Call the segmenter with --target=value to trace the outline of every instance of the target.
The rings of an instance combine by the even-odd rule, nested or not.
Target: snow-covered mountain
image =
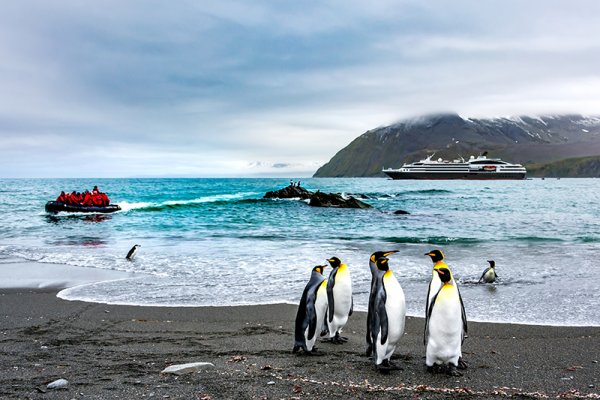
[[[491,157],[499,157],[507,161],[525,164],[543,164],[571,158],[595,156],[600,155],[600,116],[563,115],[525,116],[485,119],[463,118],[456,114],[436,114],[407,119],[391,125],[367,131],[341,150],[327,163],[317,170],[314,177],[382,176],[381,171],[382,167],[398,167],[404,162],[415,161],[435,152],[437,157],[452,159],[461,156],[465,158],[487,151]]]

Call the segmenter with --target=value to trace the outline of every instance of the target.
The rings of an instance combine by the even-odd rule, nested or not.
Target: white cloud
[[[570,112],[599,114],[600,78],[597,67],[600,61],[600,3],[591,0],[565,3],[541,1],[382,1],[367,6],[363,1],[311,2],[210,2],[178,1],[170,3],[140,1],[89,3],[65,0],[50,2],[26,1],[0,3],[0,172],[4,176],[73,176],[72,162],[82,163],[78,176],[93,176],[98,170],[86,169],[85,160],[91,157],[103,166],[101,176],[172,175],[227,176],[278,173],[309,174],[364,131],[410,116],[439,111],[453,111],[472,117]]]

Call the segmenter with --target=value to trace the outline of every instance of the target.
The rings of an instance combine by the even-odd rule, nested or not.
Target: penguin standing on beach
[[[372,346],[373,359],[377,369],[382,372],[386,372],[395,367],[391,362],[390,359],[395,350],[398,343],[404,332],[406,310],[404,293],[400,284],[389,267],[387,257],[383,256],[378,258],[376,262],[377,271],[371,291],[369,307],[371,340]]]
[[[135,244],[130,250],[127,254],[126,257],[127,260],[132,261],[135,256],[137,252],[139,247],[141,247],[141,245],[137,244]]]
[[[327,297],[328,301],[327,318],[327,329],[329,336],[329,340],[333,343],[339,344],[347,342],[348,338],[339,336],[353,310],[352,285],[349,270],[346,264],[341,263],[340,259],[336,257],[331,257],[328,261],[333,269],[329,276],[327,284]]]
[[[433,298],[443,285],[443,283],[439,275],[436,271],[439,269],[444,268],[450,271],[450,269],[444,261],[444,254],[438,249],[430,251],[424,255],[431,257],[432,262],[434,263],[431,280],[428,289],[425,316],[425,330],[427,330],[429,314],[429,310]],[[467,333],[467,320],[463,302],[457,285],[452,275],[450,274],[451,283],[456,289],[461,306],[462,332],[462,339],[464,342],[464,338]],[[462,358],[462,353],[458,362],[458,369],[466,369],[467,365]],[[425,334],[424,343],[427,346],[427,340]]]
[[[327,310],[327,296],[326,289],[327,281],[323,275],[323,272],[326,266],[315,266],[312,271],[311,277],[304,290],[299,305],[295,322],[295,331],[293,352],[295,353],[301,349],[307,354],[311,354],[315,350],[314,345],[322,326]]]
[[[464,325],[463,321],[464,311],[462,301],[456,284],[449,269],[444,267],[434,269],[434,274],[438,275],[441,285],[433,296],[427,311],[424,339],[426,347],[426,364],[428,372],[434,372],[434,366],[446,366],[448,375],[461,375],[457,370],[461,353],[461,348],[464,337]]]
[[[488,260],[489,265],[490,266],[485,269],[478,282],[479,283],[483,282],[488,283],[492,283],[496,280],[497,276],[496,272],[495,271],[495,261],[493,260]]]
[[[397,252],[397,249],[392,251],[386,251],[388,252],[380,251],[374,252],[370,257],[369,261],[369,265],[372,279],[371,280],[371,286],[368,306],[367,317],[366,347],[366,356],[369,357],[372,355],[371,322],[371,311],[375,296],[376,292],[374,289],[375,282],[379,271],[376,264],[377,260],[382,257],[387,257],[392,254]],[[379,273],[383,274],[383,272],[379,272]]]

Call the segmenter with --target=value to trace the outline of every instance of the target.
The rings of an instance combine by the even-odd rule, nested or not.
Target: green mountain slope
[[[383,167],[397,168],[405,162],[417,161],[432,153],[438,157],[453,159],[461,156],[465,158],[486,151],[492,156],[527,165],[533,163],[542,164],[572,158],[600,155],[600,118],[575,115],[481,119],[464,119],[456,114],[437,114],[402,121],[392,125],[371,130],[364,133],[334,155],[331,160],[316,171],[314,177],[356,177],[385,176],[380,172]]]

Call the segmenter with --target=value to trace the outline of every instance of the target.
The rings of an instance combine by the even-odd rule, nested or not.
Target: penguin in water
[[[339,344],[347,342],[348,338],[339,336],[353,310],[352,288],[350,274],[346,264],[341,263],[340,259],[336,257],[332,257],[328,261],[333,269],[330,274],[327,283],[327,297],[328,301],[327,318],[327,329],[329,337],[328,340],[334,343]]]
[[[293,352],[295,353],[302,349],[306,354],[310,354],[315,350],[314,345],[324,320],[327,310],[327,296],[326,289],[327,281],[323,275],[326,265],[316,266],[312,269],[311,277],[304,290],[299,305],[295,322],[295,331]]]
[[[367,315],[366,349],[365,353],[368,358],[372,355],[371,323],[371,310],[374,299],[376,292],[374,289],[374,286],[378,269],[376,265],[377,260],[382,257],[387,257],[392,254],[398,252],[398,250],[386,251],[388,252],[380,251],[374,252],[370,257],[369,261],[369,265],[372,278],[371,281],[371,286],[369,299]]]
[[[127,260],[132,261],[135,256],[137,252],[139,247],[141,247],[141,245],[135,244],[130,250],[127,254],[126,257]]]
[[[498,277],[495,271],[495,261],[493,260],[487,260],[490,265],[489,267],[485,269],[478,282],[479,283],[483,282],[488,283],[493,283],[496,279]]]
[[[441,267],[434,270],[434,274],[438,275],[441,285],[432,298],[428,308],[424,338],[426,346],[426,364],[428,372],[434,372],[434,366],[446,366],[448,374],[456,376],[462,375],[457,371],[461,354],[461,348],[464,337],[464,311],[459,292],[449,268]]]
[[[438,249],[430,251],[424,255],[431,257],[431,259],[434,264],[431,279],[428,290],[425,314],[425,329],[427,329],[429,314],[429,309],[433,298],[443,285],[439,275],[436,271],[439,269],[444,268],[450,271],[450,269],[444,261],[444,254]],[[462,338],[463,342],[467,332],[467,320],[463,302],[457,285],[450,273],[451,283],[456,289],[461,306],[461,312],[463,327]],[[458,369],[467,369],[467,365],[462,358],[462,353],[458,362]],[[427,345],[425,336],[424,340],[424,344]]]
[[[386,256],[377,258],[376,263],[377,272],[374,284],[371,289],[370,300],[372,297],[373,301],[369,305],[371,341],[373,348],[373,358],[376,368],[381,372],[386,372],[396,367],[390,360],[395,349],[404,332],[406,310],[404,293],[400,284],[389,267],[388,262],[388,258]]]

